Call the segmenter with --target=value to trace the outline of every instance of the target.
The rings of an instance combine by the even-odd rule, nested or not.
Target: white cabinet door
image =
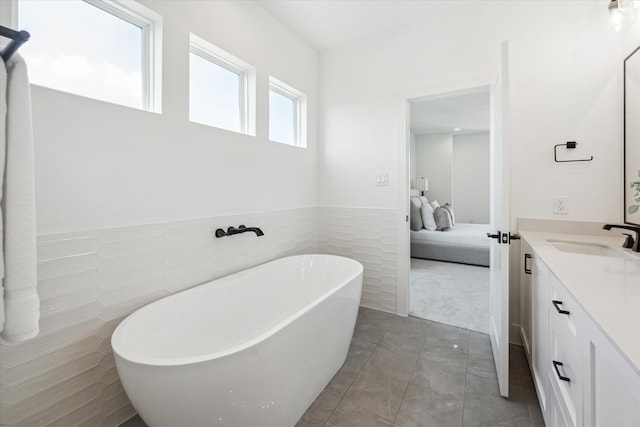
[[[521,243],[521,278],[520,301],[521,316],[520,323],[520,334],[527,359],[531,362],[532,317],[532,251],[530,246],[524,239]]]
[[[640,375],[624,357],[594,325],[588,325],[593,327],[593,332],[589,336],[584,353],[587,360],[584,371],[586,382],[584,389],[584,425],[590,427],[640,427]]]
[[[548,376],[550,367],[548,329],[548,292],[549,271],[545,264],[538,259],[534,253],[532,268],[532,308],[531,315],[532,319],[531,360],[534,382],[538,394],[541,410],[544,416],[547,412],[548,392]]]

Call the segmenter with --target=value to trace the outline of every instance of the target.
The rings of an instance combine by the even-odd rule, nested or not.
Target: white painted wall
[[[554,193],[561,192],[569,197],[570,212],[566,219],[621,220],[622,193],[620,165],[622,152],[622,60],[640,41],[640,30],[627,28],[617,34],[609,24],[605,1],[555,1],[552,14],[548,3],[523,1],[501,2],[482,1],[478,2],[432,2],[433,18],[415,26],[354,44],[322,52],[320,56],[322,134],[321,149],[321,203],[326,205],[397,207],[395,191],[386,192],[374,186],[374,171],[388,170],[394,179],[398,174],[395,158],[396,127],[400,125],[394,102],[408,94],[425,95],[491,83],[496,74],[500,42],[509,39],[511,79],[512,215],[553,218],[551,203]],[[581,145],[575,154],[594,154],[595,162],[576,165],[558,165],[553,162],[553,144],[576,139]],[[594,207],[593,199],[607,201]]]
[[[315,206],[317,202],[317,53],[256,3],[231,1],[159,1],[141,0],[142,4],[161,14],[164,20],[163,55],[163,114],[155,114],[92,100],[39,87],[33,87],[33,109],[36,163],[37,218],[39,234],[130,225],[190,218]],[[257,137],[248,136],[188,122],[189,31],[257,67]],[[268,141],[268,80],[269,74],[305,93],[308,101],[308,149],[301,149]]]
[[[424,135],[417,135],[416,140],[415,161],[416,159],[416,176],[417,184],[422,191],[423,185],[423,177],[429,179],[429,191],[425,194],[429,201],[437,200],[441,204],[452,203],[452,185],[453,139],[451,134],[426,134]]]
[[[417,168],[416,163],[416,158],[414,154],[416,151],[416,135],[411,132],[410,135],[410,188],[414,189],[418,189],[418,183],[416,178],[417,174],[416,169]]]
[[[510,84],[511,210],[513,229],[516,217],[560,218],[551,213],[553,195],[569,196],[569,213],[561,219],[620,222],[622,218],[622,61],[640,42],[640,26],[627,27],[617,34],[608,22],[607,0],[557,2],[510,1],[428,2],[434,13],[420,24],[320,53],[320,112],[322,127],[320,146],[320,203],[328,206],[397,208],[399,220],[404,218],[403,206],[406,196],[398,183],[408,182],[398,147],[408,142],[397,138],[406,123],[404,113],[398,107],[400,100],[490,84],[497,73],[500,41],[510,41]],[[580,144],[575,155],[594,155],[594,162],[575,164],[554,164],[553,145],[575,139]],[[374,178],[377,171],[389,171],[390,187],[376,187]],[[512,280],[512,297],[517,297],[517,282]],[[512,312],[512,320],[519,316]]]
[[[485,133],[457,135],[445,134],[427,134],[415,136],[415,142],[411,141],[411,165],[415,164],[415,179],[412,173],[412,182],[416,182],[419,188],[422,189],[422,177],[428,177],[430,190],[426,194],[429,201],[436,200],[441,204],[452,203],[456,216],[456,221],[463,223],[489,223],[489,134]]]
[[[463,223],[489,223],[489,133],[454,135],[453,140],[452,203],[457,221]]]

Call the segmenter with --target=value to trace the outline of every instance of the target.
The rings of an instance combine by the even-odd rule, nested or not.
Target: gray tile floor
[[[488,335],[413,317],[405,318],[361,307],[347,360],[343,366],[295,427],[372,427],[381,426],[400,427],[497,426],[532,427],[544,425],[525,356],[521,347],[512,346],[510,350],[510,399],[499,396],[497,379]],[[138,416],[121,425],[125,427],[146,427]]]

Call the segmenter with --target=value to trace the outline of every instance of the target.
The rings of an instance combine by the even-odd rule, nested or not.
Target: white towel
[[[4,293],[4,279],[5,275],[4,266],[4,244],[3,233],[4,223],[3,219],[4,203],[4,199],[3,195],[4,191],[4,178],[6,143],[6,124],[7,104],[6,100],[7,86],[7,71],[3,60],[0,69],[0,203],[3,207],[0,210],[0,335],[4,328],[5,320]]]
[[[34,157],[30,90],[25,61],[16,53],[7,61],[5,70],[0,74],[6,74],[6,90],[0,91],[0,105],[6,105],[6,114],[1,114],[0,123],[3,139],[0,148],[4,180],[2,199],[3,230],[4,236],[2,251],[4,262],[4,274],[1,306],[4,310],[4,317],[0,336],[7,341],[14,342],[30,339],[39,333],[39,298],[37,293],[35,207]]]

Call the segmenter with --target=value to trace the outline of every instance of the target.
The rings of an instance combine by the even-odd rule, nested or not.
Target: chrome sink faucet
[[[615,228],[634,231],[635,233],[635,240],[629,234],[625,242],[624,247],[631,247],[632,251],[636,252],[640,252],[640,227],[627,225],[605,224],[602,229],[609,230]]]

